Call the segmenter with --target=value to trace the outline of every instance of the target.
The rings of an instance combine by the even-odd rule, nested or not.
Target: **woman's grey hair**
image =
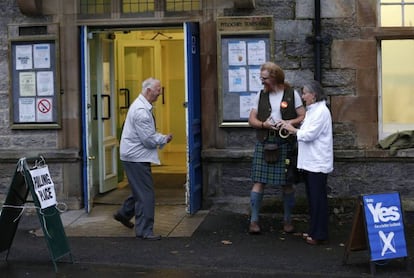
[[[318,81],[314,80],[309,80],[311,81],[306,82],[303,87],[305,87],[309,90],[308,91],[315,95],[315,102],[318,102],[323,100],[327,100],[327,96],[325,94],[323,89],[321,85]]]

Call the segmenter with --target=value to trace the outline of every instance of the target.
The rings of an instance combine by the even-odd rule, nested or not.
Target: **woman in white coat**
[[[326,96],[319,82],[312,80],[303,86],[302,98],[306,105],[306,112],[304,120],[300,128],[293,127],[289,122],[284,122],[282,126],[291,133],[297,135],[298,149],[298,157],[297,168],[303,170],[309,207],[309,213],[310,219],[308,232],[303,233],[303,237],[308,244],[314,245],[324,243],[328,238],[328,211],[327,188],[327,181],[328,173],[333,172],[333,145],[332,122],[331,114],[326,104]]]

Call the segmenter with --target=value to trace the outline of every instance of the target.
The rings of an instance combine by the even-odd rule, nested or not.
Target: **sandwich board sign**
[[[383,194],[367,195],[363,196],[363,200],[367,230],[367,233],[370,245],[371,261],[375,261],[405,257],[407,257],[407,252],[404,227],[403,219],[403,215],[400,202],[400,197],[398,193],[389,193],[387,194]]]
[[[0,213],[0,231],[2,236],[0,238],[0,252],[7,250],[6,260],[7,260],[12,242],[14,238],[29,192],[30,192],[39,218],[44,235],[56,272],[57,268],[56,261],[66,255],[70,255],[71,262],[73,262],[68,243],[59,212],[56,206],[56,196],[54,188],[54,184],[51,178],[48,167],[45,162],[42,156],[39,160],[35,160],[35,166],[30,169],[25,158],[21,158],[17,164],[10,188],[3,206]]]
[[[400,199],[399,192],[391,192],[389,193],[383,193],[366,195],[362,195],[356,209],[350,238],[347,244],[345,252],[344,261],[345,263],[348,256],[349,251],[365,250],[369,246],[370,262],[372,275],[375,273],[375,262],[399,258],[406,259],[408,255],[407,251],[404,224],[403,212]],[[361,231],[361,227],[365,227],[365,231]]]

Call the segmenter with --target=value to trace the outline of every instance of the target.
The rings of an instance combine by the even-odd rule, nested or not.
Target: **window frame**
[[[203,0],[199,0],[199,10],[183,11],[166,11],[166,0],[154,0],[154,12],[149,11],[145,12],[127,13],[122,12],[123,0],[111,0],[111,9],[109,13],[95,14],[81,14],[81,0],[77,0],[77,18],[81,20],[85,20],[114,19],[129,19],[138,17],[144,19],[151,19],[155,18],[159,19],[176,17],[191,16],[198,16],[202,15],[203,9]]]
[[[400,6],[401,8],[401,17],[402,23],[401,21],[401,26],[388,26],[391,27],[407,27],[404,25],[405,21],[405,11],[404,11],[406,6],[414,6],[414,1],[412,2],[405,2],[405,0],[401,0],[400,2],[385,2],[388,0],[379,0],[379,6],[378,15],[379,13],[378,20],[379,18],[378,26],[381,26],[381,10],[382,6]]]
[[[111,18],[111,17],[114,12],[114,2],[116,2],[119,0],[112,1],[108,1],[110,2],[109,4],[110,8],[109,12],[100,13],[86,14],[81,13],[81,4],[82,0],[78,0],[77,3],[77,17],[81,19],[102,19]]]
[[[117,5],[119,9],[119,14],[121,18],[127,18],[144,17],[153,18],[151,17],[156,17],[157,13],[158,9],[159,11],[160,2],[155,0],[154,1],[154,9],[153,11],[137,12],[131,12],[129,13],[123,12],[123,0],[117,0],[119,2]]]
[[[377,64],[378,86],[378,135],[380,141],[393,133],[384,132],[383,113],[383,106],[382,75],[382,41],[389,40],[414,40],[414,27],[401,26],[385,27],[381,27],[381,6],[383,5],[382,0],[378,0],[377,13],[378,11],[377,22],[377,27],[374,33],[375,37],[377,41]],[[395,3],[395,5],[401,5],[401,3],[406,5],[409,3],[405,3],[403,0],[399,3]],[[402,24],[404,24],[404,15],[402,18]],[[414,6],[414,1],[409,4]],[[414,122],[413,127],[414,129]]]

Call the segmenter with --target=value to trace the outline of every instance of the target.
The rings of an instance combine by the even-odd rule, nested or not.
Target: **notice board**
[[[218,60],[219,100],[220,126],[248,126],[248,118],[255,95],[263,88],[260,78],[260,66],[267,61],[273,60],[273,16],[259,16],[257,17],[222,17],[217,19],[218,51]]]
[[[11,127],[14,129],[60,128],[60,88],[58,72],[59,65],[57,56],[58,48],[58,41],[53,37],[48,36],[44,37],[40,36],[37,38],[21,38],[14,40],[10,40],[10,61],[9,61],[11,77],[10,96]]]

